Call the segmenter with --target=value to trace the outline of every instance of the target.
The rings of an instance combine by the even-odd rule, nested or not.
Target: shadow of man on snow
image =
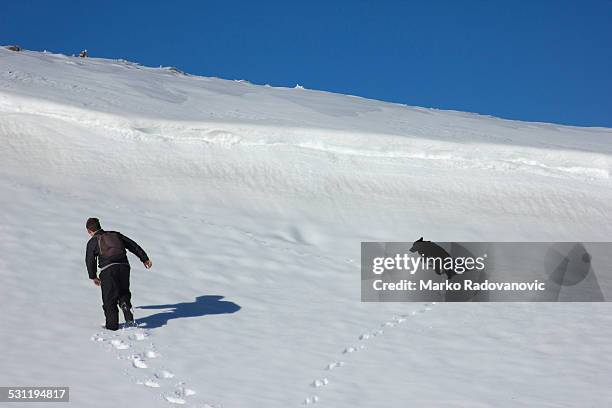
[[[167,324],[169,320],[182,318],[195,317],[199,317],[209,315],[235,313],[242,308],[238,305],[230,301],[223,301],[223,296],[213,295],[204,295],[196,297],[194,302],[185,302],[173,304],[158,305],[140,306],[136,308],[141,309],[171,309],[147,316],[143,318],[137,319],[138,324],[144,323],[148,329],[161,327]]]

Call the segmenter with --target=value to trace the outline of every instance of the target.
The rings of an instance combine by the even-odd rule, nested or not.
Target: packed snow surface
[[[436,241],[610,241],[612,236],[612,130],[520,122],[467,113],[419,108],[305,89],[259,86],[244,82],[192,76],[170,69],[145,67],[129,62],[0,49],[0,298],[2,302],[0,348],[4,352],[0,386],[68,385],[73,407],[285,407],[307,405],[327,407],[608,407],[612,402],[612,309],[606,304],[551,303],[479,304],[360,303],[359,241],[413,241],[421,236]],[[138,325],[112,333],[99,327],[103,320],[99,290],[88,280],[84,265],[85,219],[97,215],[106,229],[119,230],[142,245],[154,263],[148,271],[132,256],[132,291]]]

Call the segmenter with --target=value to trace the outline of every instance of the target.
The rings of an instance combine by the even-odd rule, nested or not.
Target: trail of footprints
[[[345,359],[349,359],[351,354],[365,349],[365,342],[369,340],[383,335],[386,329],[393,328],[407,321],[410,317],[430,311],[436,302],[431,302],[424,305],[418,310],[407,314],[394,317],[393,319],[384,323],[377,329],[360,335],[356,344],[345,347],[341,353]],[[330,381],[327,376],[323,375],[321,378],[313,380],[309,386],[319,389],[328,385]],[[345,365],[345,361],[339,360],[328,363],[325,368],[325,371],[337,370]],[[302,405],[308,405],[315,404],[321,401],[318,395],[314,394],[303,400]]]
[[[105,330],[92,335],[91,340],[102,345],[109,351],[114,353],[118,359],[127,362],[124,372],[135,384],[144,386],[160,392],[161,397],[170,404],[200,408],[216,408],[209,404],[195,401],[196,391],[187,387],[185,383],[177,380],[173,372],[164,366],[162,357],[155,345],[151,340],[151,332],[144,328],[136,326],[124,327],[113,333]]]

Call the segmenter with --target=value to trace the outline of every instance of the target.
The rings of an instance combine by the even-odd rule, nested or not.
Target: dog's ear
[[[420,237],[420,239],[416,241],[418,242],[422,242],[423,241],[423,237]]]

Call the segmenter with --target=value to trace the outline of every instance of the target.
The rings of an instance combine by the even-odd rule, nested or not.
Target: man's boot
[[[122,302],[120,305],[124,315],[125,321],[128,324],[133,324],[134,320],[133,314],[131,310],[131,305],[127,302]]]
[[[109,330],[114,330],[112,331],[118,330],[118,311],[116,305],[108,307],[103,307],[105,313],[106,323],[105,327]]]

